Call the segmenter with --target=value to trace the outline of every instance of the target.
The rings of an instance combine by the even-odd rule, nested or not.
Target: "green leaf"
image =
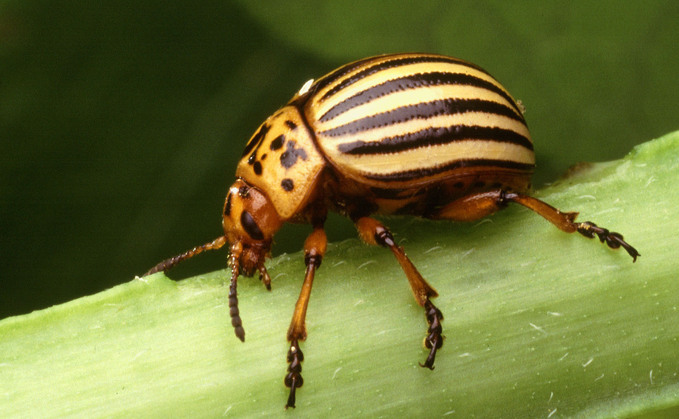
[[[312,416],[430,416],[455,415],[535,417],[588,416],[620,417],[659,411],[658,417],[676,415],[679,405],[677,235],[679,228],[679,136],[678,132],[639,146],[622,160],[584,167],[535,195],[565,211],[580,211],[580,218],[622,233],[643,254],[634,265],[625,251],[612,251],[597,241],[563,233],[529,211],[515,206],[475,224],[434,222],[410,218],[386,220],[421,272],[441,294],[435,302],[443,312],[446,339],[433,372],[417,366],[427,355],[421,344],[427,326],[421,309],[413,300],[403,274],[389,252],[350,240],[330,245],[316,279],[307,319],[309,338],[303,344],[305,385],[299,390],[296,414]],[[234,338],[228,314],[226,273],[221,271],[175,282],[160,274],[122,284],[105,292],[37,312],[0,321],[0,416],[49,416],[202,417],[283,414],[287,391],[282,382],[287,367],[285,334],[304,271],[301,254],[280,256],[268,263],[274,290],[268,293],[256,279],[239,281],[240,309],[246,332],[245,344]]]

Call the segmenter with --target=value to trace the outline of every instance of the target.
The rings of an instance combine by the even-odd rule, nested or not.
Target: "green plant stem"
[[[439,416],[451,413],[484,417],[625,416],[679,407],[679,284],[677,259],[679,210],[679,132],[639,146],[623,160],[590,166],[535,194],[563,211],[580,211],[580,218],[621,233],[642,255],[635,264],[623,250],[613,251],[597,241],[563,233],[526,209],[512,207],[476,224],[459,224],[411,219],[386,220],[420,271],[441,294],[435,302],[443,312],[445,341],[432,372],[417,366],[427,355],[421,344],[426,328],[422,309],[415,304],[402,272],[388,251],[351,240],[331,245],[316,278],[307,317],[309,338],[301,344],[305,357],[302,386],[294,414],[309,416]],[[236,339],[229,321],[227,273],[220,271],[176,282],[160,274],[131,281],[104,292],[30,314],[0,320],[0,416],[44,417],[49,416],[201,417],[282,414],[288,391],[283,385],[288,345],[284,338],[303,277],[302,255],[281,255],[268,263],[274,289],[268,293],[256,279],[239,281],[240,310],[246,332],[245,344]]]

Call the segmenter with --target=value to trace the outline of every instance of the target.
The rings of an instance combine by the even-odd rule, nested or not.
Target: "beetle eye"
[[[248,211],[243,211],[241,214],[240,221],[245,231],[252,239],[259,240],[263,240],[264,236],[262,232],[252,216]]]
[[[246,186],[241,186],[238,191],[240,197],[247,198],[249,194],[249,188]]]

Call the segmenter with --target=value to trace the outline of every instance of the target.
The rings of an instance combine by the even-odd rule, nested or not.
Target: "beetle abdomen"
[[[305,105],[305,115],[316,136],[320,148],[339,173],[361,184],[387,189],[420,187],[480,173],[516,174],[527,181],[534,167],[534,156],[531,138],[519,107],[503,87],[493,78],[477,66],[457,59],[435,55],[411,54],[396,54],[365,59],[342,67],[316,82]]]

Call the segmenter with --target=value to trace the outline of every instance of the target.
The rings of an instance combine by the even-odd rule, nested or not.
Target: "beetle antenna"
[[[230,309],[230,314],[232,326],[234,327],[234,331],[237,337],[244,343],[245,334],[244,329],[242,326],[242,321],[239,314],[237,291],[237,280],[239,275],[240,269],[238,260],[240,255],[236,252],[232,251],[229,257],[229,264],[231,268],[231,278],[228,298],[228,302]]]
[[[181,262],[207,250],[216,250],[222,247],[226,242],[226,236],[221,236],[210,242],[194,248],[181,254],[165,260],[156,265],[142,276],[147,276],[162,271],[164,272],[172,268]]]

